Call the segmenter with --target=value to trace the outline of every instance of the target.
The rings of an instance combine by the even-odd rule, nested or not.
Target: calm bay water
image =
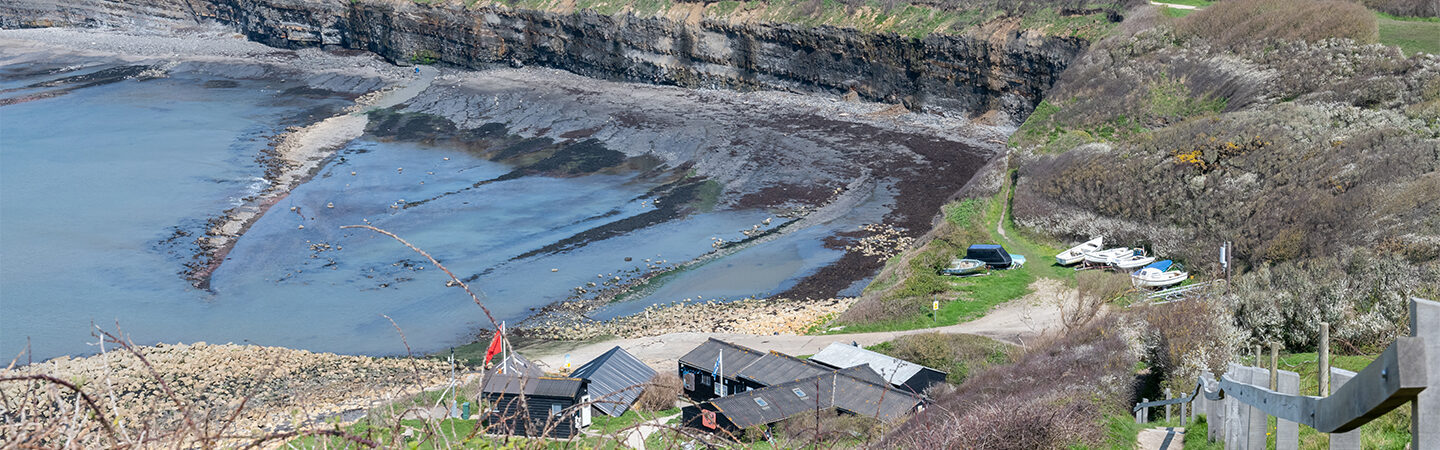
[[[311,181],[300,186],[252,226],[213,277],[210,291],[195,289],[178,274],[190,250],[183,244],[205,229],[205,221],[263,186],[256,156],[273,136],[302,112],[347,104],[345,99],[290,98],[279,93],[289,86],[274,82],[236,80],[207,87],[204,79],[171,78],[87,87],[61,96],[0,107],[0,354],[15,355],[29,343],[36,358],[92,352],[91,322],[112,330],[116,323],[137,342],[243,342],[347,353],[401,354],[406,348],[389,320],[394,320],[416,351],[433,351],[467,341],[477,326],[489,325],[468,297],[427,261],[386,236],[339,226],[367,223],[393,232],[430,252],[480,291],[497,318],[515,323],[539,307],[567,297],[575,287],[645,265],[645,258],[680,263],[711,251],[710,237],[739,240],[742,231],[770,216],[764,211],[720,211],[692,215],[556,254],[515,258],[601,224],[647,211],[645,194],[656,185],[633,174],[597,174],[572,178],[527,177],[484,185],[409,209],[402,201],[428,198],[509,172],[512,167],[482,159],[459,148],[363,138],[350,144]],[[601,318],[632,312],[650,304],[696,297],[731,298],[778,293],[842,254],[819,243],[830,232],[880,220],[888,199],[878,197],[839,220],[801,230],[683,272],[642,296],[600,311]],[[38,79],[6,80],[0,88],[23,86]],[[193,235],[166,241],[178,230]]]

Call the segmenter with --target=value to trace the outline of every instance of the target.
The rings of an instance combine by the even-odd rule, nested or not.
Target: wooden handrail
[[[1440,390],[1432,380],[1440,369],[1440,354],[1436,347],[1437,333],[1440,329],[1440,303],[1414,297],[1410,305],[1412,336],[1397,338],[1372,362],[1332,394],[1324,397],[1284,394],[1239,380],[1230,374],[1222,375],[1218,381],[1205,374],[1197,382],[1194,392],[1185,397],[1136,404],[1131,412],[1138,412],[1147,408],[1192,402],[1202,394],[1209,401],[1219,401],[1228,397],[1278,419],[1305,425],[1323,433],[1344,433],[1356,430],[1365,424],[1400,406],[1411,403],[1415,414],[1425,414],[1424,420],[1416,416],[1412,428],[1412,442],[1423,442],[1419,433],[1427,433],[1425,423],[1435,420],[1434,393],[1425,392],[1428,386],[1433,391]]]
[[[1236,381],[1222,375],[1220,382],[1220,392],[1278,418],[1306,425],[1325,433],[1339,433],[1353,430],[1389,411],[1416,398],[1426,388],[1427,370],[1422,337],[1401,337],[1394,342],[1373,362],[1338,390],[1328,397],[1303,396],[1283,394],[1261,387]]]

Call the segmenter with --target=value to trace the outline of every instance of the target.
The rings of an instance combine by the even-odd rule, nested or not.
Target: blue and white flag
[[[721,377],[723,366],[722,362],[723,356],[723,349],[721,349],[719,354],[717,355],[717,359],[713,368],[712,373],[717,379]]]

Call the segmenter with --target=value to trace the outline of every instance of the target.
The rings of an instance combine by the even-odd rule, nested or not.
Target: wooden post
[[[1168,404],[1164,406],[1164,416],[1167,423],[1171,418],[1171,405]],[[1165,400],[1174,399],[1170,388],[1165,388],[1164,390]]]
[[[1270,358],[1269,389],[1273,391],[1278,390],[1278,351],[1280,344],[1277,342],[1273,341],[1269,343],[1270,351]]]
[[[1226,421],[1223,406],[1225,401],[1211,401],[1206,399],[1206,412],[1208,425],[1207,430],[1207,437],[1209,442],[1214,442],[1222,438],[1224,427]],[[1213,376],[1206,375],[1208,379],[1213,381]]]
[[[1318,374],[1319,384],[1317,397],[1325,397],[1330,394],[1329,331],[1329,324],[1326,322],[1321,322],[1320,327],[1320,336],[1318,352]]]
[[[1276,450],[1298,450],[1299,427],[1297,423],[1277,418],[1277,424],[1275,438]],[[1278,392],[1293,395],[1299,395],[1300,379],[1298,373],[1287,371],[1278,371]]]
[[[1427,388],[1412,402],[1411,426],[1412,440],[1411,449],[1416,450],[1429,450],[1433,448],[1440,448],[1440,369],[1440,340],[1440,303],[1412,297],[1410,308],[1410,320],[1411,336],[1424,338],[1425,357],[1429,368],[1426,375]]]
[[[1247,449],[1251,450],[1266,449],[1267,445],[1267,439],[1268,425],[1267,414],[1256,407],[1247,405],[1249,412],[1249,424],[1247,428]],[[1250,367],[1249,369],[1251,376],[1249,384],[1256,386],[1261,386],[1261,384],[1268,376],[1265,370],[1259,367]]]
[[[1225,405],[1224,446],[1225,450],[1244,449],[1247,444],[1248,413],[1249,409],[1237,399],[1232,396],[1226,396],[1224,401]],[[1239,382],[1249,382],[1249,372],[1244,366],[1237,364],[1231,364],[1230,369],[1225,376]]]
[[[1334,433],[1330,434],[1330,449],[1335,450],[1360,450],[1361,432],[1360,428],[1352,431],[1343,433]],[[1352,378],[1358,373],[1331,367],[1331,375],[1334,386],[1337,390]]]
[[[1187,402],[1188,403],[1180,403],[1179,421],[1179,425],[1183,428],[1186,424],[1187,414],[1187,407],[1191,404]],[[1193,411],[1193,407],[1188,409]]]
[[[1149,418],[1148,417],[1149,411],[1149,407],[1142,407],[1139,412],[1138,423],[1148,423]],[[1143,398],[1141,403],[1145,403],[1149,402],[1149,398]]]

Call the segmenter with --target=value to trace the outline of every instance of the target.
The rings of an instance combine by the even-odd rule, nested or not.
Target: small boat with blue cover
[[[1183,266],[1170,260],[1164,260],[1150,264],[1131,274],[1132,284],[1138,288],[1168,287],[1181,283],[1188,277],[1188,273],[1183,270]]]

